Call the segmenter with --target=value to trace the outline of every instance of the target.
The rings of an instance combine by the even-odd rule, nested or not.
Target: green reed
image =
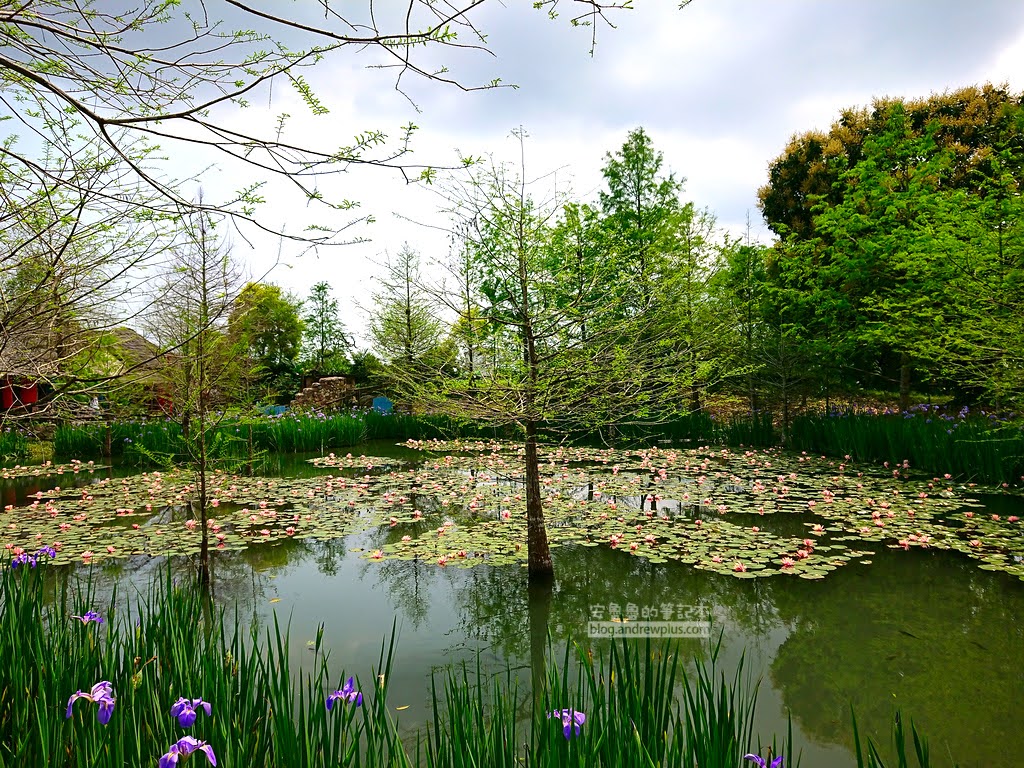
[[[442,687],[432,687],[433,725],[427,730],[426,755],[428,768],[484,766],[545,768],[559,766],[598,766],[603,768],[700,766],[710,768],[737,768],[744,753],[759,751],[752,734],[757,688],[742,672],[742,664],[731,682],[716,676],[717,646],[708,660],[694,660],[694,672],[687,671],[675,645],[622,640],[595,657],[588,648],[568,646],[559,661],[549,647],[542,675],[545,683],[540,691],[521,691],[517,678],[508,669],[488,682],[478,663],[472,676],[465,667],[445,673]],[[585,713],[577,736],[574,721],[570,721],[570,738],[566,738],[563,720],[551,714],[565,711]],[[792,733],[775,754],[793,755]],[[798,756],[787,761],[790,767],[800,766]]]
[[[55,593],[45,565],[34,569],[24,565],[15,570],[5,567],[0,579],[0,652],[7,663],[0,677],[0,765],[89,766],[153,765],[176,740],[187,734],[210,743],[222,765],[334,765],[407,766],[397,729],[385,709],[386,683],[365,690],[363,706],[337,705],[332,713],[324,705],[325,697],[341,680],[331,675],[319,641],[310,667],[294,672],[289,665],[288,632],[275,622],[262,636],[256,629],[245,631],[237,615],[229,618],[193,589],[176,587],[168,574],[154,583],[146,595],[123,601],[113,600],[100,612],[107,618],[103,624],[86,623],[70,618],[97,607],[89,585]],[[111,681],[117,702],[108,725],[98,722],[96,706],[85,699],[76,702],[70,719],[64,716],[69,696],[102,680]],[[212,717],[201,712],[192,729],[186,732],[168,712],[178,697],[201,698],[211,703]],[[393,647],[387,647],[378,668],[387,680]],[[205,764],[202,754],[191,757]]]
[[[217,458],[246,460],[262,452],[277,453],[323,453],[354,446],[367,440],[386,439],[401,441],[409,439],[475,437],[495,438],[507,433],[477,423],[437,416],[422,416],[394,413],[384,414],[372,410],[327,414],[311,412],[287,414],[275,417],[243,417],[223,418],[207,428],[207,449]],[[56,456],[92,459],[108,456],[121,457],[130,464],[143,465],[178,462],[188,458],[191,443],[184,437],[180,423],[164,420],[98,423],[59,426],[55,433],[54,450]]]
[[[791,429],[791,449],[848,457],[857,462],[901,462],[906,459],[912,468],[936,474],[945,474],[982,483],[994,484],[1019,482],[1024,474],[1024,432],[1019,423],[1008,422],[987,416],[951,416],[932,411],[921,410],[907,414],[840,413],[831,415],[809,414],[794,418]]]
[[[896,711],[893,722],[892,745],[896,763],[885,763],[877,744],[869,738],[862,746],[856,716],[851,712],[855,754],[858,768],[911,768],[912,764],[919,768],[930,768],[933,764],[927,741],[911,720],[910,734],[913,751],[908,753],[907,735],[901,713]],[[909,755],[913,756],[916,762],[912,763]],[[952,761],[944,761],[948,766]],[[952,763],[955,768],[958,764]]]
[[[8,428],[0,429],[0,466],[23,462],[29,457],[28,441],[19,430]]]
[[[401,729],[396,710],[388,704],[388,685],[396,652],[395,635],[382,644],[377,665],[353,686],[363,694],[361,706],[342,698],[328,712],[326,696],[341,687],[347,673],[332,671],[320,626],[309,661],[292,669],[288,626],[245,627],[238,614],[217,607],[197,589],[174,584],[169,567],[142,593],[123,597],[115,594],[101,607],[90,581],[78,582],[42,564],[0,568],[0,659],[0,767],[34,765],[75,768],[154,764],[173,743],[187,734],[211,744],[221,765],[306,767],[324,765],[409,768],[594,766],[598,768],[738,768],[743,754],[785,755],[787,768],[800,766],[790,727],[782,739],[759,740],[752,731],[759,685],[739,666],[730,679],[718,670],[718,644],[688,667],[673,643],[619,641],[595,655],[590,648],[569,644],[560,658],[550,646],[530,678],[538,685],[522,684],[511,666],[496,675],[485,674],[480,662],[451,669],[433,678],[430,723],[411,734]],[[69,696],[102,680],[110,681],[117,700],[108,724],[98,722],[96,705],[84,699],[76,701],[70,718],[64,717]],[[187,732],[169,711],[179,697],[209,701],[212,715],[201,713]],[[863,750],[854,720],[854,738],[858,768],[886,768],[873,741]],[[895,736],[896,768],[909,768],[903,725],[897,714]],[[919,768],[930,768],[927,743],[911,724],[913,748]],[[561,711],[586,713],[577,733],[570,719],[570,738],[565,738]],[[102,624],[74,619],[96,609],[106,618]],[[203,754],[191,755],[197,766],[207,764]]]
[[[636,442],[670,441],[674,443],[688,443],[698,445],[720,445],[758,447],[776,446],[779,438],[778,432],[773,426],[771,414],[766,412],[734,416],[727,418],[717,417],[706,410],[678,415],[668,419],[646,423],[642,422],[618,425],[600,437]]]

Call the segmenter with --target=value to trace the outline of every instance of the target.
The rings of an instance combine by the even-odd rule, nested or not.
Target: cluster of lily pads
[[[106,468],[101,465],[96,465],[94,461],[83,462],[78,460],[73,460],[67,463],[61,463],[55,464],[50,461],[37,465],[16,465],[12,467],[0,467],[0,479],[8,480],[25,477],[47,477],[70,473],[91,472]]]
[[[787,574],[817,580],[852,560],[865,561],[878,547],[954,549],[982,562],[981,567],[1024,576],[1024,527],[1016,515],[992,515],[973,496],[975,489],[946,477],[919,478],[904,464],[868,470],[840,460],[768,450],[738,451],[718,448],[618,450],[555,446],[542,450],[542,488],[548,536],[552,546],[608,547],[657,563],[675,561],[741,578]],[[403,463],[390,458],[333,454],[313,461],[325,474],[310,478],[241,477],[218,472],[208,478],[207,534],[212,547],[230,551],[297,538],[336,539],[363,533],[354,548],[369,561],[418,559],[446,566],[526,562],[526,527],[523,453],[520,445],[482,441],[409,441],[406,445],[420,452],[421,461]],[[186,471],[98,479],[88,485],[39,491],[24,506],[6,508],[0,515],[0,544],[10,550],[53,546],[57,562],[87,562],[138,555],[189,555],[199,551],[201,527],[195,505],[196,479]]]

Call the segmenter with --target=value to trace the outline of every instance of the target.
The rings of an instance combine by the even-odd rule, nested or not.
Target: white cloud
[[[788,0],[768,4],[739,0],[694,3],[680,12],[675,2],[647,3],[613,17],[618,29],[600,28],[596,56],[588,57],[589,33],[554,23],[522,4],[488,5],[484,21],[496,59],[476,54],[453,59],[453,71],[467,81],[485,81],[497,75],[521,88],[468,93],[435,83],[408,83],[422,113],[418,113],[394,87],[388,71],[366,70],[359,56],[322,65],[306,76],[332,113],[310,120],[295,93],[278,91],[270,108],[263,102],[230,118],[239,125],[268,124],[282,110],[294,114],[288,130],[295,139],[328,147],[350,142],[352,134],[371,128],[392,132],[410,120],[420,125],[410,160],[438,164],[451,161],[455,149],[477,156],[491,151],[501,160],[514,155],[508,132],[522,123],[531,136],[527,149],[530,170],[537,172],[560,168],[559,181],[571,178],[578,197],[595,198],[604,154],[620,147],[629,129],[644,125],[672,171],[687,178],[685,197],[712,209],[723,226],[738,234],[750,212],[756,234],[764,234],[756,207],[756,189],[764,183],[768,163],[781,152],[791,135],[815,128],[827,130],[843,107],[869,104],[874,96],[918,96],[987,80],[1024,90],[1024,6],[999,2],[902,4],[871,0],[855,5]],[[345,321],[354,332],[365,322],[355,304],[367,305],[375,282],[373,260],[409,241],[427,257],[442,256],[447,246],[443,235],[396,218],[395,214],[439,223],[438,201],[428,189],[406,186],[397,173],[376,169],[356,169],[320,184],[325,193],[361,201],[360,212],[374,215],[376,223],[358,232],[374,240],[296,259],[294,247],[283,247],[283,264],[269,278],[303,296],[316,281],[329,280],[342,303]],[[268,186],[267,224],[297,231],[315,215],[277,181]],[[257,236],[255,250],[237,244],[258,275],[276,258],[278,242]],[[240,178],[223,163],[223,172],[203,179],[204,186],[232,190]]]

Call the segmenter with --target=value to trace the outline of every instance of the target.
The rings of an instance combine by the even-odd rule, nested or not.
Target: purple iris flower
[[[35,556],[32,556],[25,552],[21,552],[21,553],[13,557],[10,563],[10,568],[15,569],[22,565],[28,565],[32,568],[35,568],[37,564],[37,560]]]
[[[751,761],[760,768],[782,768],[784,757],[780,755],[771,761],[770,766],[765,759],[757,755],[751,754],[746,754],[743,759]]]
[[[582,724],[586,721],[586,715],[582,712],[571,709],[564,709],[551,712],[548,717],[560,718],[564,728],[564,735],[567,740],[572,738],[573,734],[573,728],[575,728],[575,735],[579,736]]]
[[[101,625],[105,620],[96,612],[91,610],[82,615],[74,615],[70,618],[76,619],[82,622],[82,624],[87,624],[91,622],[94,622]]]
[[[13,557],[10,564],[10,568],[16,568],[22,565],[28,565],[32,568],[36,567],[40,556],[45,555],[51,558],[56,557],[56,550],[51,546],[44,546],[38,550],[33,556],[25,552],[21,552]]]
[[[180,757],[188,757],[193,751],[200,751],[204,753],[213,767],[217,765],[216,758],[211,745],[191,736],[185,736],[172,745],[166,753],[159,759],[159,768],[170,768],[177,765]]]
[[[178,718],[179,725],[184,728],[188,728],[192,726],[197,718],[197,709],[202,708],[206,713],[208,717],[211,715],[211,704],[204,701],[200,698],[189,700],[182,697],[171,707],[170,713],[172,717]]]
[[[335,691],[328,696],[326,700],[326,708],[330,711],[336,701],[343,700],[350,703],[355,703],[355,706],[361,706],[363,698],[362,693],[355,689],[353,678],[349,677],[342,689]]]
[[[105,725],[110,721],[115,704],[112,685],[109,681],[101,681],[93,686],[88,694],[80,690],[70,697],[67,705],[66,718],[70,718],[72,714],[72,708],[75,701],[81,698],[99,705],[98,719],[101,724]]]

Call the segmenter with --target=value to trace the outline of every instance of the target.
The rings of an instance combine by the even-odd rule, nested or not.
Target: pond
[[[1021,522],[1024,504],[1017,494],[986,494],[944,478],[916,477],[912,469],[845,467],[841,461],[771,452],[730,452],[719,449],[612,452],[553,449],[546,454],[544,477],[556,579],[550,594],[527,588],[520,479],[515,447],[463,444],[406,448],[370,444],[319,467],[299,459],[278,466],[279,478],[219,478],[213,577],[217,598],[265,621],[275,614],[290,622],[293,660],[300,664],[321,623],[333,663],[367,677],[394,624],[400,637],[390,691],[406,725],[413,728],[427,716],[430,673],[479,654],[486,670],[529,669],[532,639],[549,631],[555,644],[587,640],[587,623],[594,618],[679,618],[685,611],[710,617],[713,640],[681,640],[686,655],[704,657],[721,634],[720,668],[729,677],[742,656],[761,682],[756,732],[784,734],[788,711],[805,766],[854,766],[850,706],[862,730],[884,745],[897,707],[928,736],[933,756],[951,754],[963,766],[1008,766],[1024,749],[1024,734],[1013,722],[1024,684],[1018,663],[1024,645]],[[62,560],[81,572],[83,551],[102,585],[131,589],[159,571],[165,554],[181,562],[195,551],[198,534],[185,504],[189,475],[83,469],[76,473],[2,481],[4,545],[60,539]]]

